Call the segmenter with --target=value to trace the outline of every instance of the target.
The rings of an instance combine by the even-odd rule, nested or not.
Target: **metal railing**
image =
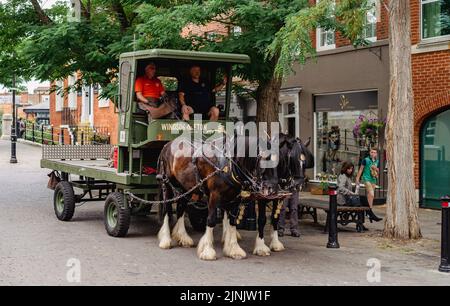
[[[68,107],[64,107],[61,112],[61,124],[64,125],[71,126],[75,126],[79,124],[80,120],[80,115],[81,117],[79,110],[70,108]]]
[[[57,145],[61,143],[61,136],[62,130],[59,128],[55,128],[52,126],[39,125],[34,123],[27,122],[25,125],[25,130],[23,133],[22,138],[29,141],[36,143],[48,145]]]
[[[85,127],[63,128],[50,126],[41,124],[39,125],[31,122],[27,122],[22,137],[25,140],[44,145],[87,145],[106,144],[110,144],[111,140],[110,134],[108,128],[100,127]]]

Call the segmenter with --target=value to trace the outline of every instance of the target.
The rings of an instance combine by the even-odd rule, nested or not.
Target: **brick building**
[[[27,118],[27,114],[24,112],[24,108],[31,107],[43,103],[49,103],[50,95],[50,88],[46,87],[39,87],[34,90],[32,94],[27,92],[23,92],[17,93],[16,97],[16,101],[17,113],[18,118]],[[0,114],[12,114],[13,105],[12,104],[12,93],[5,93],[0,95]]]
[[[81,90],[67,92],[67,87],[75,84],[79,75],[75,74],[64,81],[58,81],[53,84],[58,89],[51,94],[50,99],[50,124],[60,130],[64,135],[64,143],[78,144],[92,142],[94,133],[103,139],[101,141],[107,141],[113,144],[117,144],[117,135],[118,117],[115,111],[115,105],[110,100],[104,99],[100,99],[101,89],[97,86],[83,86]]]
[[[314,153],[317,159],[317,167],[309,175],[314,178],[320,173],[338,173],[341,160],[352,160],[356,165],[364,152],[360,139],[355,138],[352,131],[356,121],[361,114],[373,119],[385,119],[388,108],[389,86],[389,70],[388,13],[381,1],[373,0],[374,7],[368,14],[363,35],[372,42],[370,46],[355,49],[337,33],[318,29],[312,36],[318,52],[316,61],[310,61],[303,67],[296,67],[296,74],[288,78],[284,83],[281,98],[281,109],[280,120],[285,129],[304,138],[313,137]],[[450,96],[450,2],[442,0],[411,0],[412,63],[415,116],[415,162],[416,186],[421,204],[427,207],[436,207],[440,196],[449,193],[450,183]],[[377,144],[381,154],[382,168],[386,163],[384,151],[384,133],[381,132]],[[386,179],[381,178],[382,190],[387,187]],[[383,190],[377,196],[382,197]]]
[[[450,60],[450,1],[444,0],[411,1],[412,16],[412,59],[415,117],[415,157],[415,174],[417,187],[420,191],[420,200],[424,205],[435,207],[439,205],[438,198],[449,193],[450,189]]]

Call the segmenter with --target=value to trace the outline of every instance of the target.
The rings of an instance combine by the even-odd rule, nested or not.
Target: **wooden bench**
[[[359,207],[337,206],[337,223],[343,226],[347,226],[348,224],[355,223],[356,225],[356,230],[360,233],[364,231],[365,213],[371,208],[367,207]],[[329,218],[329,202],[323,200],[317,199],[301,199],[300,201],[299,218],[301,219],[304,215],[308,214],[313,217],[314,223],[318,223],[317,213],[317,209],[321,209],[327,213],[327,221],[325,227],[325,232],[329,231],[328,230]]]

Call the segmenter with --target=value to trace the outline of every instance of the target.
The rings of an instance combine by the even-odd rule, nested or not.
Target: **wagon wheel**
[[[109,195],[105,202],[104,215],[105,228],[108,234],[109,235],[117,238],[124,237],[127,235],[131,221],[131,211],[126,202],[125,198],[123,194],[118,192],[114,192]]]
[[[69,182],[65,181],[61,181],[55,188],[54,199],[54,208],[55,214],[58,220],[66,222],[72,220],[75,210],[75,204],[76,204],[74,191],[72,186]]]

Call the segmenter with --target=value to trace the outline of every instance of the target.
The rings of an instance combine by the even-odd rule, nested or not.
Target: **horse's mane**
[[[299,140],[300,148],[301,146],[302,153],[305,157],[305,165],[304,165],[306,169],[310,169],[314,168],[315,164],[314,156],[312,153],[305,145],[301,140]]]
[[[300,143],[294,138],[294,142],[291,149],[290,154],[291,166],[290,164],[291,170],[291,172],[294,178],[304,178],[304,174],[302,170],[302,167],[300,158],[301,154],[304,154],[303,149]]]

